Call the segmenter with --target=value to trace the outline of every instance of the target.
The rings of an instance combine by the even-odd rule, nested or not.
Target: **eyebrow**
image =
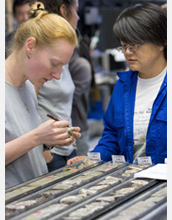
[[[65,65],[63,61],[56,58],[51,58],[50,61],[56,63],[54,64]]]

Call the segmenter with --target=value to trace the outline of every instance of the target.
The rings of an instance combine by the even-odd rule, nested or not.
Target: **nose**
[[[52,73],[52,77],[56,79],[57,80],[59,80],[61,75],[61,71],[60,73]]]
[[[51,74],[53,78],[56,78],[54,79],[59,80],[61,76],[62,69],[56,72],[54,72]]]

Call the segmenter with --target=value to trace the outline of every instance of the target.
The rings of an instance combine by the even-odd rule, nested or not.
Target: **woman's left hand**
[[[80,132],[80,128],[78,127],[72,127],[74,130],[72,135],[70,136],[73,137],[75,139],[76,138],[80,138],[81,136],[82,135],[78,132]]]

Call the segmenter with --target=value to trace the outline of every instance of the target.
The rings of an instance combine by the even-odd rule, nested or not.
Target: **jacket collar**
[[[164,82],[163,82],[166,86],[167,82],[167,72],[166,70],[166,74],[164,78]]]
[[[135,77],[138,75],[138,71],[134,71],[130,70],[129,71],[119,72],[117,72],[117,74],[119,78],[122,82],[129,82],[133,79],[134,75]]]
[[[130,70],[129,71],[119,72],[117,72],[117,74],[119,78],[122,82],[130,82],[130,80],[132,80],[134,76],[137,76],[138,75],[138,71],[134,71]],[[167,71],[163,82],[165,84],[167,84]]]

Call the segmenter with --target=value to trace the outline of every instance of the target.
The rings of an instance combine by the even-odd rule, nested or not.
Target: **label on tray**
[[[152,161],[150,156],[146,157],[138,157],[138,164],[151,165],[152,165]]]
[[[126,161],[125,162],[125,157],[122,155],[112,155],[112,159],[113,163],[125,163]]]
[[[94,152],[88,152],[87,155],[88,155],[88,159],[90,159],[90,160],[98,162],[101,161],[101,157],[99,151],[98,153]]]

